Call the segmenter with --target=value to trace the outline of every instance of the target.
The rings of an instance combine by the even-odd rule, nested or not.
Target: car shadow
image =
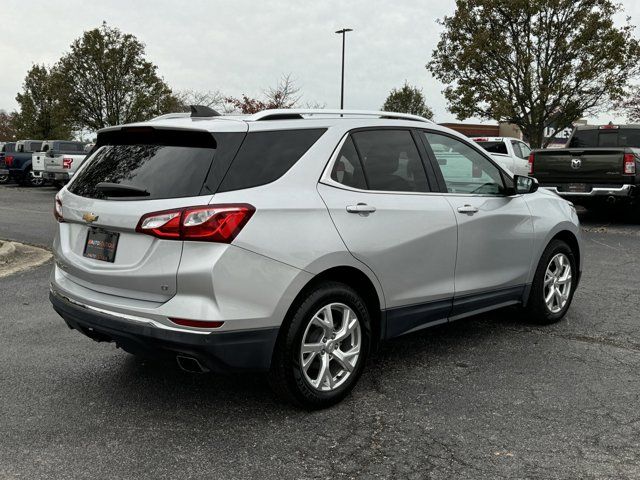
[[[147,409],[165,410],[167,405],[180,405],[180,415],[191,415],[212,407],[227,414],[234,411],[245,412],[250,408],[253,416],[271,412],[305,412],[284,403],[272,393],[265,374],[253,373],[226,375],[211,373],[192,373],[181,370],[175,361],[156,359],[144,359],[120,353],[121,357],[114,358],[118,366],[105,372],[106,377],[92,388],[104,388],[100,395],[112,396],[115,391],[119,404],[124,400],[134,402]],[[510,335],[515,330],[527,331],[533,327],[522,320],[518,309],[508,308],[406,335],[387,342],[376,352],[371,355],[357,390],[360,395],[367,395],[376,391],[387,375],[391,378],[397,370],[407,367],[420,368],[444,362],[450,364],[458,352],[463,353],[470,343],[479,345],[498,335]]]
[[[621,207],[609,206],[610,207],[594,208],[588,209],[581,207],[577,207],[578,215],[582,226],[588,228],[593,228],[613,226],[620,227],[632,227],[640,225],[640,207],[619,206]]]

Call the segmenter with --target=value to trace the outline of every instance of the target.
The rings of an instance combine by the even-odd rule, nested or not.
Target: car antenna
[[[190,105],[191,114],[190,116],[191,118],[200,117],[208,117],[221,116],[221,114],[211,108],[207,106],[199,105]]]

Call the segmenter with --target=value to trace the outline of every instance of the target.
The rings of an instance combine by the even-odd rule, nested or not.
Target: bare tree
[[[270,87],[263,92],[264,100],[257,98],[250,97],[243,93],[242,98],[232,97],[226,97],[225,102],[235,110],[245,114],[252,114],[267,109],[286,109],[295,108],[298,104],[301,98],[300,89],[295,83],[290,74],[282,76],[278,83],[275,87]]]
[[[178,107],[180,111],[189,112],[189,105],[200,105],[209,107],[215,110],[224,112],[226,106],[225,97],[219,90],[211,91],[212,90],[203,91],[191,89],[185,89],[175,93],[178,103]]]
[[[272,108],[285,108],[283,109],[293,108],[297,105],[301,98],[300,89],[295,83],[290,74],[286,74],[281,77],[276,87],[269,87],[264,93],[267,100],[266,103]]]

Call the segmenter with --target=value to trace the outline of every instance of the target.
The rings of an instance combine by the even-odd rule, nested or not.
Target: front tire
[[[536,271],[526,310],[531,321],[538,324],[550,324],[560,321],[565,315],[571,303],[575,290],[578,278],[577,263],[573,252],[567,243],[560,240],[552,240],[544,251]]]
[[[347,285],[337,282],[328,282],[311,289],[295,308],[289,322],[285,323],[275,350],[270,373],[270,382],[275,392],[285,400],[308,409],[322,409],[338,403],[350,393],[360,377],[368,355],[371,340],[370,315],[365,302],[357,292]]]

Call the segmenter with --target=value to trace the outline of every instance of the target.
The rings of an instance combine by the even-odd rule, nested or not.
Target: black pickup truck
[[[609,124],[601,126],[579,126],[575,128],[565,148],[555,149],[534,150],[529,157],[530,174],[538,179],[540,186],[551,190],[574,203],[588,207],[600,205],[621,203],[634,204],[640,200],[640,125],[615,125]]]

